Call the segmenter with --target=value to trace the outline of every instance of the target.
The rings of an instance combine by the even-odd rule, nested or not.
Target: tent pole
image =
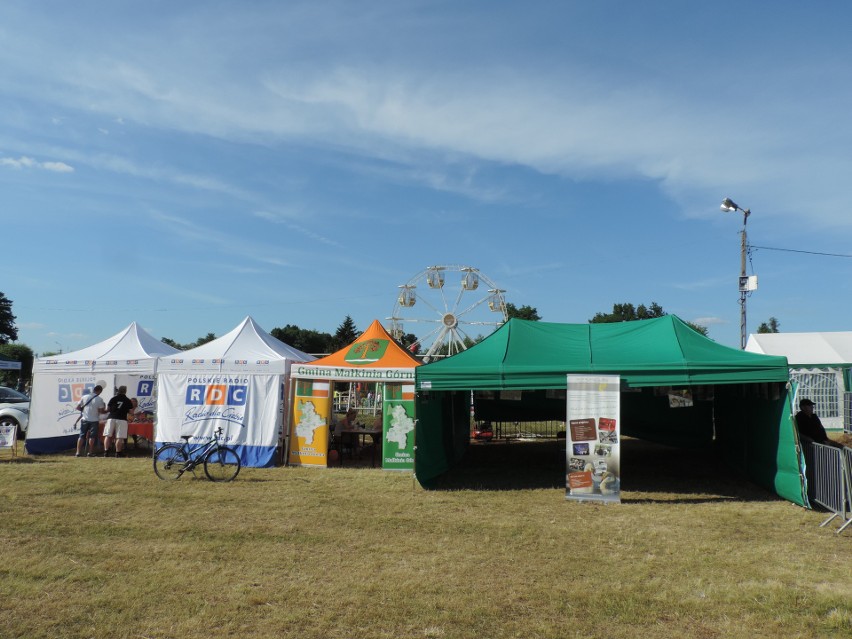
[[[288,398],[282,418],[284,426],[284,435],[282,449],[283,458],[282,463],[283,466],[289,466],[290,432],[290,413],[293,406],[295,391],[295,379],[288,377],[287,382],[288,390],[287,394]]]

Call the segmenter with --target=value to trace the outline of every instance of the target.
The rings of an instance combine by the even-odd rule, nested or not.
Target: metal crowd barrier
[[[852,392],[843,392],[843,430],[847,433],[852,433]]]
[[[847,447],[842,449],[815,443],[802,441],[802,447],[805,458],[809,500],[829,510],[831,514],[819,527],[825,526],[836,518],[840,517],[841,525],[836,532],[840,533],[848,526],[852,525],[852,477],[852,449]]]

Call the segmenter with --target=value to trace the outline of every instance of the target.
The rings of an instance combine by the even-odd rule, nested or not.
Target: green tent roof
[[[565,389],[567,373],[619,374],[628,386],[674,386],[704,384],[783,382],[789,380],[786,357],[761,355],[723,346],[697,332],[676,316],[668,315],[659,318],[608,324],[562,324],[512,319],[479,344],[450,358],[416,368],[417,390],[490,389]]]

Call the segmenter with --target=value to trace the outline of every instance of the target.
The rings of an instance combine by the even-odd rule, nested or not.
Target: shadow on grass
[[[31,457],[25,455],[21,455],[14,457],[5,455],[0,458],[0,463],[21,463],[26,464],[31,463],[35,463],[36,460]]]
[[[622,501],[628,503],[692,503],[734,501],[775,501],[781,499],[728,467],[710,451],[686,450],[640,440],[624,438],[621,448]],[[566,489],[566,468],[565,439],[527,442],[514,441],[471,444],[458,466],[436,480],[432,488],[439,490],[495,490]]]

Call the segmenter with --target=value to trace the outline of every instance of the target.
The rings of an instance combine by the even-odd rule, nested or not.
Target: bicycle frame
[[[196,467],[203,465],[205,474],[209,480],[216,482],[233,480],[239,472],[241,464],[239,456],[234,449],[219,443],[224,429],[219,427],[208,441],[195,445],[188,443],[192,436],[182,436],[183,442],[179,444],[178,442],[163,444],[154,454],[154,470],[159,478],[173,480],[178,479],[188,470],[194,471]]]
[[[184,464],[181,473],[194,470],[203,460],[205,456],[210,450],[220,448],[219,440],[214,436],[211,440],[191,448],[188,439],[184,440],[181,449],[187,456],[187,460]]]

